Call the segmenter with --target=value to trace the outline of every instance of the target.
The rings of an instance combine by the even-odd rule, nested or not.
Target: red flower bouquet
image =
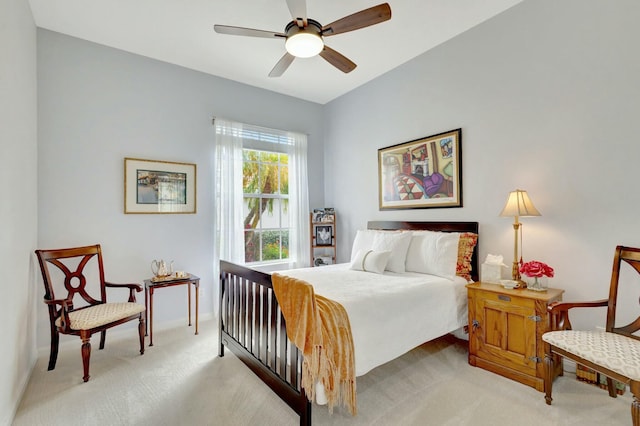
[[[544,263],[537,261],[530,261],[521,265],[520,270],[519,268],[520,273],[526,275],[524,276],[539,278],[545,276],[550,278],[554,276],[554,271],[551,267]]]
[[[546,264],[538,261],[531,261],[525,263],[520,266],[519,271],[522,274],[528,277],[532,278],[532,280],[528,280],[527,287],[529,289],[537,291],[546,291],[546,279],[542,281],[542,277],[548,277],[550,278],[554,276],[554,270]]]

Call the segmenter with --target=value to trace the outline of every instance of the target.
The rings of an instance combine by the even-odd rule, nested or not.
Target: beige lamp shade
[[[510,192],[507,202],[500,215],[504,217],[512,217],[535,216],[541,216],[540,212],[535,208],[526,191],[524,190],[517,189],[514,191]]]
[[[517,189],[514,191],[510,192],[507,202],[500,215],[504,217],[514,217],[513,230],[514,228],[514,254],[512,268],[512,279],[524,285],[520,275],[518,259],[521,261],[522,257],[518,255],[518,230],[521,230],[521,224],[518,220],[519,217],[526,216],[541,216],[540,212],[535,208],[526,191],[524,190]]]

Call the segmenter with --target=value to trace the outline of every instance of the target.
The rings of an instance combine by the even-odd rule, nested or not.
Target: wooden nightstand
[[[539,391],[544,391],[544,346],[541,340],[541,335],[549,329],[549,316],[546,309],[550,303],[561,300],[564,290],[550,288],[545,292],[539,292],[523,289],[506,289],[499,285],[480,283],[467,284],[468,294],[469,338],[469,363],[533,387]],[[558,362],[556,374],[562,374],[562,363]]]

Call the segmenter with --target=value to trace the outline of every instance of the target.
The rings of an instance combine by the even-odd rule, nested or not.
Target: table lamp
[[[514,217],[514,222],[513,226],[514,230],[514,257],[512,267],[512,280],[517,281],[522,283],[521,276],[519,271],[518,254],[518,229],[521,233],[521,224],[518,220],[519,217],[541,216],[540,212],[535,208],[526,191],[524,190],[517,189],[509,193],[509,196],[505,206],[500,214],[501,217]]]

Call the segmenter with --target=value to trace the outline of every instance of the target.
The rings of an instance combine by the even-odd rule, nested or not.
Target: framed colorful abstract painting
[[[461,129],[458,129],[379,149],[378,158],[379,210],[394,209],[462,207]]]

